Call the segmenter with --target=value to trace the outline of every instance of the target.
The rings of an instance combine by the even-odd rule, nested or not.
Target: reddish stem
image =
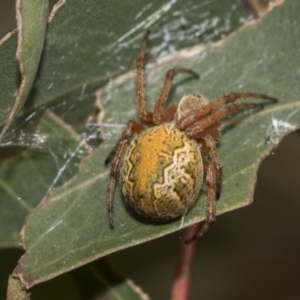
[[[193,242],[187,245],[184,242],[192,236],[193,236],[197,233],[199,229],[199,225],[193,225],[188,227],[183,230],[183,236],[182,243],[178,260],[174,283],[172,290],[171,300],[188,300],[190,294],[191,276],[196,247],[196,241]]]

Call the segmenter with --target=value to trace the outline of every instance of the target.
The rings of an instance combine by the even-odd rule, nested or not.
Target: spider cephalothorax
[[[165,106],[171,83],[175,75],[179,73],[188,73],[198,78],[198,74],[189,69],[181,68],[175,68],[168,71],[165,80],[161,93],[155,105],[153,113],[146,109],[146,91],[144,57],[149,33],[147,33],[142,44],[137,60],[138,91],[137,96],[137,105],[140,121],[130,120],[123,132],[119,141],[107,159],[107,164],[114,155],[114,159],[110,174],[108,207],[110,226],[113,227],[113,196],[116,178],[120,171],[120,179],[124,196],[127,202],[136,212],[145,217],[160,222],[164,222],[185,214],[199,194],[204,174],[208,192],[206,221],[199,233],[186,242],[189,242],[203,234],[215,220],[216,208],[216,200],[221,193],[222,173],[222,167],[216,149],[215,141],[220,135],[219,129],[221,119],[230,114],[245,108],[261,107],[256,103],[232,103],[238,99],[243,97],[264,99],[273,102],[277,101],[273,98],[262,94],[246,92],[226,95],[212,102],[208,102],[204,97],[196,95],[189,95],[182,98],[178,105]],[[130,139],[135,135],[135,139]]]

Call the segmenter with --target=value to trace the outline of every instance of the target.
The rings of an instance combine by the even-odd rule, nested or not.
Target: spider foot
[[[202,226],[204,227],[201,227],[197,233],[190,238],[185,241],[186,246],[187,245],[193,242],[199,238],[206,232],[208,231],[211,226],[213,222],[207,222]]]

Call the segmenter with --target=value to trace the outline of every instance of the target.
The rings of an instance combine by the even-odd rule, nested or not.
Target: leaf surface
[[[299,127],[300,121],[300,113],[298,56],[299,42],[299,27],[294,26],[294,20],[298,19],[299,1],[290,0],[275,9],[259,23],[240,31],[217,47],[203,49],[197,46],[188,58],[176,55],[165,64],[159,65],[148,74],[148,85],[149,107],[153,107],[166,70],[176,65],[191,68],[201,74],[201,81],[190,80],[176,85],[176,90],[171,93],[171,101],[177,102],[185,94],[198,92],[211,99],[233,91],[250,91],[268,94],[279,99],[279,103],[249,116],[225,132],[219,143],[218,152],[224,167],[223,191],[217,206],[218,214],[249,204],[252,200],[255,183],[255,174],[260,162],[276,145],[285,134]],[[115,194],[115,229],[111,230],[108,226],[106,204],[109,169],[104,167],[104,160],[118,139],[122,126],[131,118],[136,118],[135,99],[135,78],[128,76],[128,80],[116,85],[109,86],[106,94],[102,93],[102,100],[106,110],[106,141],[83,162],[77,175],[67,184],[51,192],[47,204],[39,207],[28,217],[24,231],[24,245],[26,252],[13,274],[19,276],[26,282],[28,288],[38,283],[115,251],[161,236],[205,219],[205,208],[206,194],[203,188],[198,200],[183,219],[161,225],[154,224],[141,219],[125,207],[119,186]]]
[[[47,189],[52,188],[50,178],[54,178],[54,169],[59,170],[60,160],[54,156],[63,157],[62,153],[71,153],[75,150],[68,141],[74,138],[73,133],[67,138],[63,129],[61,135],[59,127],[55,126],[56,130],[52,138],[45,132],[48,142],[43,143],[43,134],[27,134],[27,127],[31,127],[42,110],[48,107],[64,121],[63,128],[69,123],[82,136],[86,136],[90,143],[95,140],[94,145],[99,143],[97,130],[99,126],[85,126],[88,116],[92,113],[95,100],[94,93],[95,86],[99,87],[117,74],[133,67],[137,49],[140,45],[140,38],[147,27],[155,21],[152,27],[151,52],[155,57],[161,57],[183,47],[197,43],[219,39],[221,35],[230,32],[242,24],[249,16],[240,7],[232,8],[233,0],[198,3],[180,1],[164,4],[157,0],[148,5],[139,1],[123,2],[115,11],[116,1],[62,1],[52,10],[42,57],[34,86],[26,103],[26,108],[29,112],[19,117],[6,134],[1,144],[1,158],[10,153],[19,152],[18,148],[37,145],[41,151],[24,154],[3,164],[2,184],[6,185],[9,179],[10,186],[5,186],[1,203],[4,227],[0,227],[1,246],[14,246],[19,244],[19,231],[26,216],[41,200]],[[0,123],[3,124],[8,121],[11,109],[15,104],[15,93],[19,86],[19,69],[16,62],[17,35],[13,32],[1,41],[0,54],[0,69],[2,73],[0,84]],[[34,31],[38,25],[30,14],[33,3],[24,1],[29,11],[21,24],[26,34],[20,44],[27,72],[24,76],[33,79],[38,59],[35,49],[29,48],[35,46],[32,36],[39,40],[36,46],[39,48],[43,39],[39,32],[35,36]],[[30,209],[20,210],[18,201],[8,200],[6,191],[10,190],[14,199],[23,198],[15,192],[19,189],[19,181],[25,189],[21,194],[26,194],[26,206]],[[41,170],[37,182],[34,177],[26,176],[29,172],[36,173],[31,167]],[[44,182],[44,191],[40,193],[39,181]],[[23,95],[27,94],[30,82],[25,89]]]
[[[42,53],[46,31],[48,12],[48,1],[28,0],[18,0],[16,4],[18,28],[18,43],[17,56],[22,77],[21,82],[14,104],[10,108],[6,108],[6,112],[9,112],[9,117],[0,135],[0,141],[19,112],[22,108],[28,96],[31,89],[39,66],[40,58]]]
[[[32,134],[36,141],[42,144],[43,148],[35,148],[23,153],[18,157],[1,163],[0,168],[0,189],[1,193],[0,204],[1,208],[0,213],[0,240],[1,247],[19,246],[20,240],[20,229],[24,221],[25,216],[29,214],[41,201],[46,196],[49,189],[60,185],[74,176],[78,170],[77,164],[81,161],[82,157],[87,154],[89,150],[84,143],[80,143],[80,139],[70,128],[51,112],[46,112],[42,118],[37,128],[37,133]],[[22,143],[26,143],[23,139],[29,139],[27,135],[18,137]],[[52,149],[52,144],[56,142],[56,152],[53,156]]]
[[[136,0],[128,1],[87,0],[83,2],[79,0],[67,1],[61,1],[59,9],[55,8],[51,15],[54,16],[48,25],[46,38],[38,73],[34,85],[26,102],[26,109],[32,109],[44,105],[83,102],[87,104],[82,106],[78,113],[85,114],[91,104],[88,99],[92,92],[112,78],[133,67],[136,53],[139,46],[139,39],[150,25],[155,33],[152,51],[156,58],[190,45],[219,39],[222,34],[227,34],[245,22],[249,15],[239,7],[233,8],[233,0],[220,1],[215,0],[203,3],[186,2],[182,0],[163,3],[159,0],[154,0],[147,4]],[[43,44],[46,7],[48,1],[31,1],[19,1],[24,4],[28,13],[22,20],[20,27],[26,35],[19,43],[25,70],[23,79],[27,82],[21,92],[20,101],[16,102],[15,93],[19,89],[20,79],[19,70],[16,59],[17,47],[17,35],[14,31],[0,41],[0,68],[1,72],[0,91],[0,124],[2,125],[8,121],[13,107],[17,105],[17,111],[21,109],[26,99],[34,77],[39,59],[38,52]],[[72,109],[64,115],[77,124],[80,118],[75,118]],[[31,14],[32,9],[40,19]],[[33,9],[39,8],[39,13]]]
[[[73,271],[72,274],[76,281],[81,295],[85,299],[90,299],[93,295],[97,295],[95,299],[99,300],[112,299],[121,299],[144,300],[148,300],[149,296],[138,286],[134,284],[132,280],[123,278],[113,272],[109,266],[104,258],[96,261]]]

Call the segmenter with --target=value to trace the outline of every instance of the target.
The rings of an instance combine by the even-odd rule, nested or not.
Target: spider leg
[[[206,135],[201,139],[204,141],[205,145],[209,151],[209,156],[210,154],[211,159],[216,171],[216,199],[218,199],[220,195],[221,191],[222,175],[222,165],[217,154],[216,145],[214,140],[212,136],[210,135]]]
[[[109,180],[108,199],[107,206],[108,204],[109,223],[111,228],[115,227],[114,226],[113,217],[113,197],[116,179],[119,173],[122,158],[126,149],[128,141],[130,138],[134,133],[138,134],[144,130],[143,126],[139,123],[135,121],[130,120],[123,132],[119,141],[113,150],[108,157],[110,157],[112,152],[115,152],[115,157],[111,168]]]
[[[222,109],[214,112],[202,119],[196,121],[187,128],[184,130],[189,137],[196,138],[202,138],[205,134],[205,130],[211,126],[215,123],[219,121],[226,116],[244,108],[262,108],[262,105],[254,103],[241,103],[239,104],[233,104]]]
[[[269,101],[272,103],[278,102],[276,98],[270,97],[266,95],[262,94],[247,92],[245,92],[241,93],[231,93],[220,98],[208,104],[198,111],[196,111],[184,117],[176,123],[179,129],[183,130],[200,118],[201,118],[208,114],[217,109],[221,106],[226,104],[231,103],[241,98],[254,98],[263,99]]]
[[[192,70],[184,68],[175,68],[168,71],[167,71],[164,83],[159,97],[155,105],[153,115],[153,122],[156,124],[160,124],[163,118],[162,119],[162,114],[163,108],[168,96],[172,82],[175,76],[179,73],[187,73],[192,75],[197,78],[199,78],[198,74]]]
[[[150,31],[147,31],[143,41],[136,61],[137,75],[137,108],[139,113],[140,119],[144,122],[152,122],[153,118],[153,113],[148,111],[146,107],[147,98],[146,93],[146,89],[145,68],[145,54],[147,45],[149,38]]]
[[[161,120],[164,122],[172,122],[170,121],[174,120],[174,116],[177,110],[178,105],[172,104],[174,105],[170,105],[165,108],[162,112]]]
[[[103,165],[108,166],[111,162],[116,156],[117,150],[118,152],[119,144],[120,144],[123,137],[124,132],[127,130],[128,126],[132,126],[130,127],[133,128],[135,134],[136,132],[137,134],[141,133],[144,129],[142,126],[142,125],[135,121],[131,120],[126,126],[126,128],[124,129],[122,134],[119,140],[106,158]],[[135,126],[134,129],[133,126],[134,126]],[[132,124],[135,123],[134,125]]]
[[[204,159],[203,163],[204,169],[206,172],[206,182],[208,189],[207,207],[206,212],[206,219],[204,224],[203,225],[196,234],[184,242],[188,244],[192,242],[200,237],[206,232],[208,231],[211,226],[215,221],[216,217],[216,196],[217,172],[214,163]]]

